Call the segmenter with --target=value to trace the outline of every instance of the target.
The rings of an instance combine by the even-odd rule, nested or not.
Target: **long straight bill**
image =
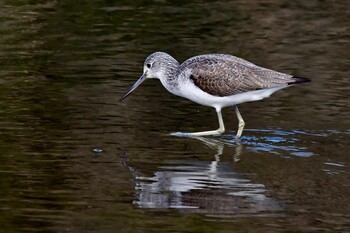
[[[123,100],[135,90],[146,78],[145,77],[147,76],[143,75],[142,75],[129,90],[118,100],[121,102]]]

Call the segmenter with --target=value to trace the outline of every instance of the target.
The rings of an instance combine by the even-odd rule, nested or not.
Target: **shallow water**
[[[155,1],[146,3],[141,1],[1,1],[0,6],[0,166],[1,187],[0,232],[266,232],[350,232],[350,135],[349,104],[350,78],[349,66],[350,56],[349,3],[329,1],[265,2],[228,1],[224,3],[213,1]],[[266,100],[240,105],[240,111],[247,124],[240,143],[234,139],[237,122],[234,111],[228,108],[223,111],[227,132],[221,136],[194,138],[170,136],[175,132],[188,132],[216,129],[217,123],[215,111],[170,94],[155,80],[147,81],[122,103],[117,101],[141,74],[143,61],[148,54],[159,50],[169,52],[180,61],[197,54],[219,52],[237,55],[260,65],[283,72],[311,78],[311,83],[282,90]]]

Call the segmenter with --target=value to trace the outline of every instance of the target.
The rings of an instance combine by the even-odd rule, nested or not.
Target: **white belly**
[[[269,97],[273,93],[281,89],[288,87],[289,86],[284,86],[272,88],[251,91],[238,94],[229,96],[222,97],[216,96],[211,95],[203,91],[190,82],[181,85],[178,95],[179,95],[199,104],[216,108],[221,108],[235,105],[246,102],[257,101]]]

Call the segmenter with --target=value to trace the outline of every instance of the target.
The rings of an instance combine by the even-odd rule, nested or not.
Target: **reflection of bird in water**
[[[192,137],[202,142],[209,147],[215,150],[217,150],[217,154],[215,154],[215,159],[217,162],[220,161],[220,157],[218,156],[222,155],[223,151],[225,145],[234,146],[232,143],[226,142],[222,140],[212,138],[196,137]],[[242,151],[243,146],[242,145],[240,141],[237,141],[236,146],[235,153],[233,156],[234,162],[238,162],[240,159],[240,158]]]
[[[220,161],[220,156],[223,152],[224,147],[230,143],[219,140],[206,138],[194,137],[217,152],[213,161],[169,161],[163,164],[158,165],[151,176],[144,175],[143,169],[145,169],[144,165],[138,168],[132,166],[132,162],[125,164],[133,174],[135,179],[136,198],[134,204],[141,208],[176,208],[188,212],[219,214],[235,214],[246,215],[260,213],[265,213],[269,215],[269,211],[281,210],[280,204],[272,198],[267,196],[265,186],[262,184],[252,182],[250,179],[244,178],[242,174],[233,171],[233,167],[231,162]],[[239,156],[242,145],[237,145],[238,150],[234,157]],[[125,157],[125,153],[121,155],[124,161],[128,161]]]
[[[119,101],[123,100],[145,80],[151,78],[155,78],[159,79],[165,88],[170,92],[174,94],[188,99],[202,105],[214,107],[217,113],[219,124],[219,128],[216,130],[192,133],[185,133],[189,136],[200,136],[220,134],[225,131],[224,123],[221,112],[222,107],[234,106],[237,117],[239,121],[239,125],[236,138],[239,139],[243,131],[245,123],[238,109],[237,105],[241,103],[260,100],[268,97],[273,93],[279,90],[295,84],[309,82],[309,79],[297,77],[257,66],[243,59],[234,56],[221,54],[212,54],[202,55],[190,58],[180,65],[173,57],[166,53],[162,52],[157,52],[148,56],[144,63],[143,74],[124,96]]]

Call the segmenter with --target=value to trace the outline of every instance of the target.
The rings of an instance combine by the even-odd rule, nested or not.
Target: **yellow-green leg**
[[[215,135],[222,134],[225,130],[224,124],[221,112],[221,108],[217,108],[216,110],[218,118],[219,124],[219,128],[217,130],[207,131],[191,133],[189,133],[186,135],[193,136],[202,136]]]
[[[237,141],[239,139],[240,139],[241,136],[245,125],[245,123],[239,111],[237,106],[236,105],[234,106],[237,117],[239,122],[238,127],[238,128],[236,136]]]

